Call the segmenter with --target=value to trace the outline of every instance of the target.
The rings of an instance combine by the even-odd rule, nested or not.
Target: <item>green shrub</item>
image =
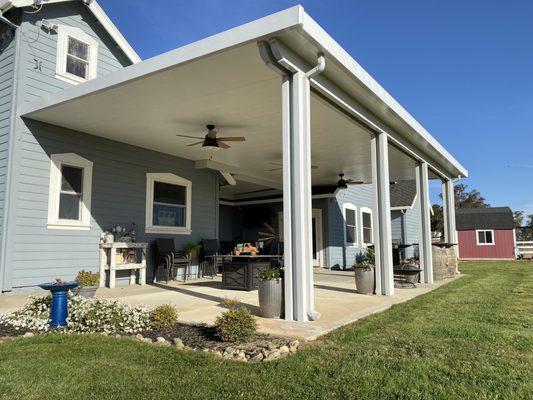
[[[282,274],[281,268],[272,266],[262,271],[257,277],[261,280],[277,280],[281,278]]]
[[[150,325],[152,329],[169,329],[173,327],[177,322],[178,317],[176,309],[172,305],[168,304],[163,304],[153,309],[150,314]]]
[[[241,304],[239,299],[235,298],[230,298],[226,297],[221,303],[221,306],[230,310],[233,310],[238,308]]]
[[[75,279],[79,284],[78,287],[99,286],[99,274],[97,273],[93,273],[89,271],[81,270],[77,275]]]
[[[217,335],[223,342],[245,342],[251,340],[256,332],[256,321],[248,309],[244,307],[242,307],[231,310],[225,312],[218,317],[215,322],[215,327]]]

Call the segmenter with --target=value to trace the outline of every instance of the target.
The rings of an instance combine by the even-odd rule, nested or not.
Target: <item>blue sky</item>
[[[197,0],[193,1],[133,0],[100,0],[101,5],[138,52],[144,59],[297,4],[302,4],[308,13],[337,41],[435,137],[469,170],[470,177],[462,182],[480,191],[492,206],[509,205],[512,209],[533,212],[533,0],[518,0],[506,2],[491,0],[411,0],[291,1],[273,0],[267,1]],[[435,198],[438,191],[434,186],[431,194]]]

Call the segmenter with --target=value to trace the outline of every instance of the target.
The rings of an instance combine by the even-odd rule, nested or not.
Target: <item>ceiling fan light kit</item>
[[[217,137],[217,131],[215,131],[215,125],[210,124],[205,126],[208,131],[204,138],[179,134],[175,136],[196,139],[200,139],[200,141],[196,143],[189,144],[188,147],[192,146],[201,145],[202,150],[211,151],[218,151],[220,148],[225,149],[232,147],[225,143],[226,141],[239,142],[244,142],[246,139],[243,137]]]

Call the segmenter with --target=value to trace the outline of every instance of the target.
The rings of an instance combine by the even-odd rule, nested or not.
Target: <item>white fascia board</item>
[[[397,115],[446,159],[457,168],[463,177],[468,177],[468,171],[417,121],[374,79],[317,23],[308,14],[304,12],[302,16],[303,19],[302,26],[303,31],[310,37],[325,55],[330,57],[336,61],[347,73],[354,76],[376,96],[393,112]]]
[[[44,5],[69,1],[81,1],[93,14],[101,25],[117,44],[123,52],[133,64],[140,63],[142,60],[118,29],[97,2],[96,0],[92,0],[88,3],[82,0],[41,0],[40,4]],[[13,7],[18,8],[29,7],[36,4],[36,0],[5,0],[0,2],[0,9],[4,12]]]
[[[93,13],[103,27],[117,44],[124,53],[130,60],[134,64],[140,63],[142,61],[140,57],[115,25],[100,6],[96,0],[92,0],[87,6],[89,10]]]

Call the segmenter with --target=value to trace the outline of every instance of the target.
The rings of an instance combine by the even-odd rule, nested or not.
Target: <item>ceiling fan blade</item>
[[[205,138],[201,137],[192,136],[177,134],[176,136],[180,137],[189,138],[202,140]]]
[[[231,147],[231,146],[228,145],[222,142],[218,141],[218,143],[219,147],[223,149],[227,149]]]
[[[346,180],[346,184],[351,185],[357,185],[364,184],[364,182],[362,181],[356,181],[350,180]]]
[[[242,142],[246,140],[245,137],[221,137],[217,139],[220,141],[229,141]]]
[[[187,145],[189,147],[198,145],[203,143],[203,140],[201,141]]]
[[[279,167],[277,168],[272,169],[266,171],[268,172],[273,172],[282,170],[282,167]]]
[[[311,169],[315,170],[319,168],[317,167],[319,166],[313,165],[312,164]]]

